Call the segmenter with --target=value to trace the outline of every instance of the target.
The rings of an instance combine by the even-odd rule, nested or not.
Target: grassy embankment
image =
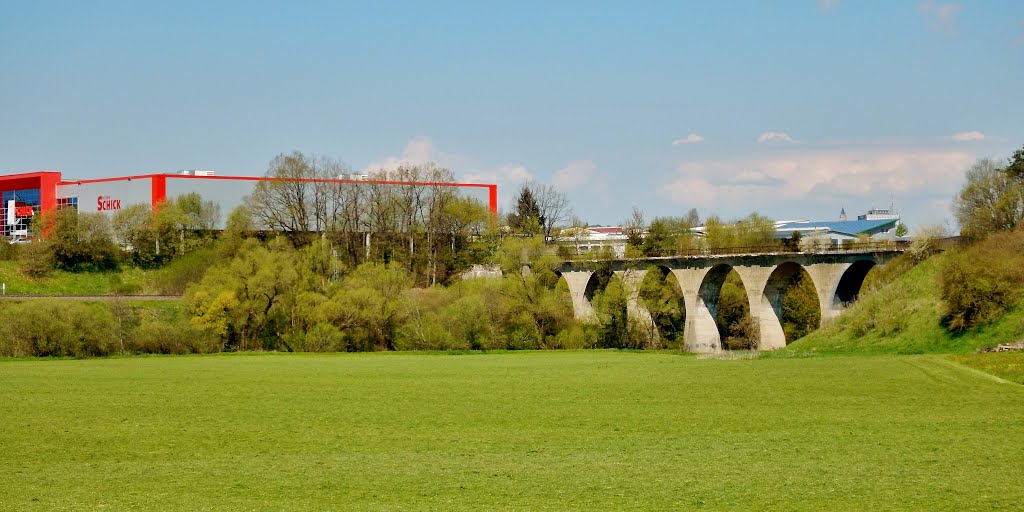
[[[146,290],[147,272],[133,267],[114,272],[68,272],[56,270],[46,277],[38,278],[31,278],[20,273],[18,261],[0,261],[0,282],[6,283],[6,293],[10,295],[113,295],[117,292],[129,291],[133,294],[153,294]]]
[[[833,322],[788,346],[784,352],[799,355],[815,353],[834,354],[904,354],[972,352],[980,348],[1018,340],[1024,336],[1024,307],[1019,306],[995,322],[961,335],[951,333],[942,326],[939,273],[945,254],[932,257],[877,291],[864,297]]]
[[[943,326],[939,273],[947,255],[941,254],[930,258],[876,291],[867,295],[846,311],[837,320],[788,346],[772,357],[804,356],[818,354],[844,355],[885,354],[957,354],[949,358],[959,363],[971,366],[1018,383],[1024,383],[1024,355],[1016,353],[975,354],[979,348],[1024,340],[1024,305],[1019,305],[995,321],[962,334],[953,334]]]
[[[835,357],[720,361],[658,353],[585,351],[512,353],[466,356],[402,354],[237,355],[46,361],[34,360],[0,361],[0,510],[325,510],[510,510],[802,510],[873,509],[1018,510],[1024,501],[1024,443],[1024,389],[932,356]]]

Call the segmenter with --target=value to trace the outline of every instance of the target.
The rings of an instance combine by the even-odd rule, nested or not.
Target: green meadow
[[[68,360],[0,360],[0,510],[983,510],[1020,510],[1024,503],[1024,388],[938,356],[861,356],[711,360],[670,353],[589,351],[468,354],[229,355]]]

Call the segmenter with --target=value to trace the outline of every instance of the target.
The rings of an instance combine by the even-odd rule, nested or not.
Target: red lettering
[[[121,200],[117,199],[111,199],[110,196],[99,196],[97,200],[97,211],[121,210]]]

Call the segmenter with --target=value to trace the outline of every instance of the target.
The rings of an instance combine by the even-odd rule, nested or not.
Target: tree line
[[[520,187],[513,211],[496,219],[483,204],[436,183],[454,181],[450,171],[431,165],[408,165],[372,174],[372,179],[399,184],[338,182],[336,178],[352,173],[340,162],[293,153],[274,157],[263,180],[242,207],[230,212],[222,224],[217,206],[194,194],[173,198],[153,209],[147,205],[129,206],[112,217],[58,209],[37,219],[34,228],[42,240],[19,248],[23,273],[42,276],[52,269],[75,271],[110,270],[126,264],[154,270],[162,293],[183,293],[187,313],[174,321],[155,319],[120,321],[117,346],[76,341],[67,346],[94,347],[61,351],[27,348],[8,339],[0,353],[89,354],[109,352],[271,350],[306,351],[341,350],[581,348],[589,347],[660,348],[684,346],[685,308],[675,278],[651,271],[641,285],[640,304],[651,314],[649,323],[627,315],[628,294],[621,282],[604,272],[593,300],[595,318],[583,322],[574,318],[567,287],[553,270],[567,255],[563,245],[552,244],[561,226],[587,226],[574,216],[565,196],[550,186],[530,182]],[[627,237],[627,256],[655,256],[705,247],[778,246],[805,243],[795,238],[776,240],[772,220],[756,213],[731,222],[712,216],[702,221],[695,209],[677,217],[658,217],[647,223],[639,209],[621,225]],[[955,208],[965,232],[977,236],[995,229],[1013,229],[1023,216],[1020,150],[1005,168],[985,162],[971,169]],[[738,274],[728,276],[717,299],[718,329],[727,348],[757,348],[757,333]],[[818,327],[820,310],[811,280],[802,272],[793,277],[783,302],[783,327],[789,342]],[[501,268],[501,277],[464,280],[459,276],[473,264]],[[29,317],[44,306],[26,304],[0,306],[0,314]],[[13,246],[2,245],[0,257],[14,257]]]

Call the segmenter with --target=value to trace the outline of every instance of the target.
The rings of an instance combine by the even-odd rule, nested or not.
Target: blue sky
[[[910,226],[950,219],[949,201],[962,183],[964,171],[981,156],[1004,160],[1024,143],[1024,3],[1016,0],[982,2],[811,0],[776,2],[256,2],[0,2],[0,173],[58,169],[71,179],[208,167],[224,175],[261,175],[274,155],[295,150],[338,158],[356,170],[390,166],[401,160],[438,162],[466,180],[499,183],[504,208],[524,178],[552,184],[567,193],[578,216],[594,224],[616,224],[638,206],[649,216],[682,214],[692,207],[730,219],[756,211],[777,219],[832,219],[843,206],[852,215],[893,201]]]

